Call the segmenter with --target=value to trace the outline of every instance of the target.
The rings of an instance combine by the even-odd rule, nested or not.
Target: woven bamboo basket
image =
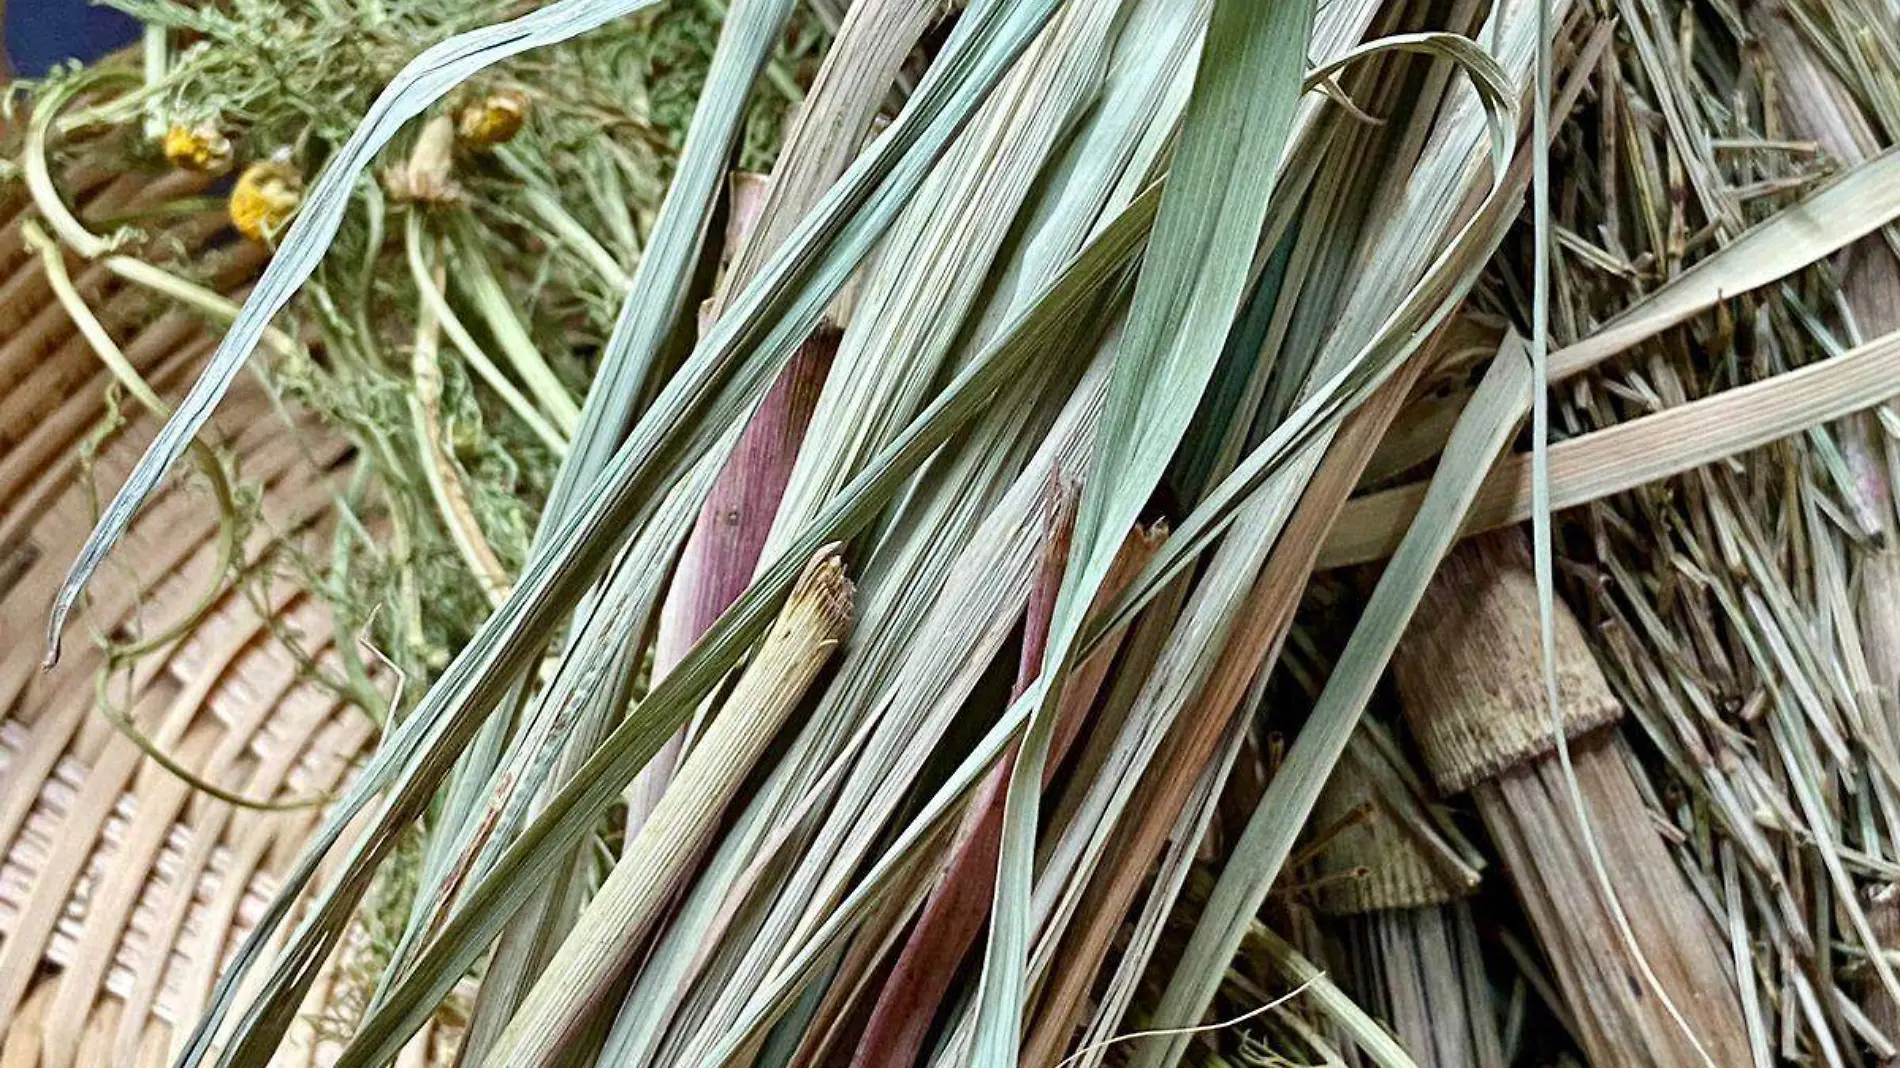
[[[317,807],[251,808],[214,799],[159,764],[102,712],[103,701],[124,709],[153,746],[202,779],[245,799],[320,799],[335,790],[376,736],[375,724],[311,677],[308,657],[334,658],[337,638],[324,606],[289,580],[230,583],[225,559],[259,560],[276,545],[324,540],[349,459],[347,449],[308,418],[285,410],[256,382],[242,378],[207,435],[261,495],[261,521],[229,536],[201,478],[172,477],[99,576],[55,670],[41,671],[42,634],[52,593],[94,519],[98,502],[121,483],[157,421],[108,389],[111,376],[57,298],[24,229],[33,212],[20,194],[0,211],[0,547],[0,1068],[164,1065],[205,1003],[215,979],[315,823]],[[131,363],[166,398],[180,397],[216,339],[213,327],[90,264],[67,259],[71,281]],[[152,254],[173,256],[218,291],[240,295],[265,257],[262,248],[236,239],[217,210],[166,220]],[[62,174],[65,193],[86,223],[108,230],[114,220],[192,192],[189,177],[124,175],[103,160],[80,160]],[[325,1063],[325,1020],[338,993],[337,964],[315,991],[284,1064]],[[102,678],[108,640],[148,637],[174,627],[183,635]],[[413,1048],[409,1064],[434,1063],[427,1036]]]

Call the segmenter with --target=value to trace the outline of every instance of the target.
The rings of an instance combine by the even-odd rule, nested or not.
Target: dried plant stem
[[[840,338],[837,329],[821,324],[756,409],[701,508],[661,608],[654,648],[654,679],[668,675],[716,619],[744,592],[757,566]],[[672,775],[688,731],[683,727],[655,756],[628,790],[630,826],[637,827],[658,801]],[[726,247],[730,255],[746,246],[770,185],[750,175],[735,175],[732,181]],[[716,315],[716,304],[709,302],[702,315]]]
[[[848,628],[853,590],[835,545],[822,550],[806,569],[770,632],[682,768],[680,775],[627,848],[583,914],[582,924],[610,936],[566,939],[483,1062],[489,1068],[543,1066],[557,1062],[563,1045],[591,1018],[609,984],[638,950],[676,884],[715,827],[727,803],[810,685]]]
[[[169,416],[171,408],[150,386],[114,340],[75,287],[66,270],[62,256],[54,241],[29,221],[23,229],[28,244],[40,253],[42,267],[57,300],[115,381],[154,416],[162,419]],[[209,612],[223,593],[223,582],[237,564],[240,554],[240,529],[231,517],[236,508],[236,493],[223,464],[209,446],[194,440],[189,448],[201,474],[205,477],[220,508],[220,557],[212,579],[191,607],[160,633],[110,647],[109,654],[122,659],[138,656],[186,634]],[[127,721],[120,723],[126,735],[160,760],[168,759]]]
[[[1151,785],[1145,785],[1132,822],[1117,831],[1116,862],[1090,885],[1077,928],[1069,934],[1065,966],[1052,976],[1025,1045],[1024,1065],[1053,1065],[1070,1041],[1097,972],[1152,860],[1165,842],[1261,666],[1275,661],[1313,568],[1315,553],[1427,361],[1422,354],[1402,367],[1342,426],[1244,603],[1222,653],[1197,702],[1196,714],[1185,718],[1157,759]]]
[[[1366,1000],[1377,1008],[1419,1068],[1502,1068],[1505,1063],[1497,1009],[1492,1001],[1470,903],[1461,901],[1449,904],[1377,911],[1350,920],[1361,960],[1377,993]]]
[[[235,319],[240,309],[239,303],[219,292],[206,288],[159,267],[129,256],[107,256],[103,262],[106,268],[117,276],[158,293],[221,323],[228,323]],[[291,336],[274,327],[262,334],[262,344],[274,354],[281,357],[302,355],[302,350]]]
[[[1632,758],[1619,734],[1604,730],[1622,714],[1573,617],[1560,610],[1555,617],[1556,660],[1552,668],[1589,827],[1580,826],[1544,712],[1537,598],[1525,541],[1515,532],[1472,540],[1451,555],[1436,576],[1394,661],[1400,695],[1433,777],[1447,793],[1470,789],[1542,944],[1592,1064],[1672,1067],[1748,1064],[1749,1044],[1723,939],[1661,839],[1630,768]],[[1600,851],[1614,904],[1601,891],[1592,852]]]
[[[1865,912],[1882,951],[1900,945],[1900,893],[1890,886],[1877,892],[1868,903]],[[1862,983],[1865,992],[1865,1013],[1870,1024],[1890,1041],[1900,1040],[1900,1002],[1887,995],[1879,982],[1874,980]],[[1900,1057],[1882,1057],[1879,1062],[1884,1068],[1900,1062]]]
[[[509,585],[508,575],[483,534],[454,461],[444,444],[441,423],[440,324],[426,303],[418,308],[416,334],[412,355],[413,388],[408,398],[411,420],[422,453],[421,466],[433,498],[451,539],[492,606],[500,607]],[[437,282],[440,286],[444,267],[437,264]]]
[[[107,645],[108,660],[128,660],[168,644],[194,630],[225,596],[225,583],[240,559],[242,530],[232,517],[236,507],[236,495],[224,465],[207,444],[194,440],[190,451],[219,505],[218,561],[210,572],[211,580],[184,611],[161,632],[128,642]],[[53,293],[93,352],[105,364],[116,383],[134,397],[154,417],[165,418],[171,407],[159,396],[117,344],[72,283],[56,242],[30,221],[23,228],[26,243],[40,254],[41,264]],[[240,804],[250,804],[249,800],[228,793],[195,774],[141,729],[128,710],[115,707],[107,695],[108,672],[101,672],[97,681],[97,704],[104,715],[124,736],[165,769],[207,794]]]
[[[1840,424],[1840,440],[1855,479],[1854,489],[1864,502],[1878,540],[1864,551],[1851,551],[1860,572],[1856,608],[1867,672],[1878,689],[1872,696],[1877,722],[1861,742],[1887,761],[1896,759],[1895,744],[1900,741],[1900,599],[1900,543],[1896,541],[1891,443],[1873,421],[1863,416]],[[1766,55],[1783,83],[1777,99],[1792,134],[1813,141],[1842,164],[1857,165],[1879,152],[1878,139],[1849,90],[1819,56],[1779,0],[1762,0],[1752,13]],[[1900,260],[1889,243],[1870,235],[1836,256],[1842,298],[1853,321],[1849,325],[1855,340],[1885,336],[1900,330]],[[1876,981],[1867,984],[1866,1011],[1877,1030],[1890,1039],[1900,1036],[1900,1002],[1876,970]],[[1900,945],[1900,915],[1889,893],[1875,896],[1865,912],[1879,951]]]
[[[734,183],[728,269],[707,309],[708,322],[716,320],[729,297],[745,287],[852,161],[903,62],[940,11],[938,0],[892,0],[854,5],[789,128],[769,181]],[[686,547],[677,576],[664,601],[655,650],[655,679],[670,669],[748,585],[774,521],[800,447],[840,341],[835,328],[824,325],[792,359],[754,413],[707,500]],[[665,790],[684,740],[683,732],[660,750],[630,790],[630,820],[637,825]]]
[[[489,357],[450,306],[443,290],[436,282],[425,235],[422,214],[411,211],[405,226],[405,245],[410,273],[423,303],[435,317],[443,331],[476,373],[531,430],[557,455],[565,456],[568,448],[567,439]]]
[[[473,229],[464,218],[444,243],[456,267],[457,281],[467,288],[467,295],[502,351],[537,402],[565,439],[574,435],[579,424],[579,406],[546,361],[493,268]]]
[[[1012,748],[977,789],[951,843],[946,862],[876,1002],[851,1063],[853,1068],[907,1068],[916,1062],[941,1003],[990,910],[1001,829],[1004,794],[1015,759]],[[1078,495],[1073,485],[1057,484],[1051,486],[1048,527],[1036,578],[1031,586],[1014,697],[1020,697],[1041,673],[1051,617],[1067,563]],[[1094,662],[1081,669],[1091,685],[1073,685],[1065,689],[1062,709],[1065,725],[1080,726],[1104,674]],[[1095,655],[1100,667],[1105,667],[1110,656]]]

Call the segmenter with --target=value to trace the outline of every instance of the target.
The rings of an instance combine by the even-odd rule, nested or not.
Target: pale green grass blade
[[[412,821],[484,714],[505,695],[604,566],[620,533],[650,517],[665,486],[720,437],[763,391],[971,113],[1029,42],[1054,7],[1053,0],[1015,4],[987,3],[970,11],[905,113],[829,192],[676,375],[578,510],[528,563],[514,590],[376,755],[315,835],[225,977],[182,1062],[198,1064],[230,1006],[240,981],[344,827],[377,792],[401,777],[403,789],[363,845],[372,861],[347,870],[347,880],[328,894],[291,946],[295,950],[271,987],[280,1001],[311,980],[324,946],[335,939],[376,858],[393,845],[395,829]],[[260,1005],[252,1017],[287,1024],[287,1010]]]
[[[812,418],[812,427],[787,486],[764,551],[769,555],[843,485],[868,456],[900,430],[921,405],[953,351],[1022,204],[1080,110],[1093,99],[1106,58],[1109,31],[1119,5],[1107,2],[1062,11],[947,153],[896,222],[865,273],[853,315]]]
[[[1462,48],[1443,50],[1470,75],[1469,99],[1454,97],[1451,109],[1434,123],[1420,120],[1416,137],[1429,135],[1415,170],[1396,184],[1406,208],[1394,214],[1361,259],[1368,274],[1354,284],[1344,309],[1329,317],[1326,351],[1315,357],[1315,369],[1326,378],[1301,388],[1305,399],[1231,472],[1211,489],[1099,625],[1104,628],[1126,624],[1131,606],[1143,602],[1211,544],[1267,482],[1267,475],[1307,448],[1376,388],[1454,312],[1510,226],[1528,173],[1499,143],[1516,122],[1500,120],[1500,114],[1513,114],[1517,88],[1529,79],[1529,35],[1520,12],[1508,9],[1495,15],[1508,51],[1495,60]],[[1492,149],[1491,185],[1476,211],[1459,224],[1461,200],[1482,188],[1470,154],[1487,131]],[[1375,42],[1358,49],[1363,55],[1379,51]]]
[[[1257,171],[1263,161],[1280,161],[1298,104],[1314,7],[1305,0],[1216,0],[1170,178],[1109,387],[1096,460],[1086,483],[1074,541],[1081,566],[1068,569],[1045,662],[1064,670],[1071,662],[1075,636],[1116,551],[1178,446],[1216,364],[1247,283],[1274,185]],[[996,890],[978,997],[974,1063],[1001,1067],[1017,1061],[1026,998],[1033,860],[1043,774],[1059,686],[1046,686],[1045,698],[1022,744],[1005,805]]]
[[[1140,695],[1117,759],[1129,768],[1145,768],[1178,716],[1200,696],[1216,655],[1224,655],[1231,624],[1331,435],[1334,424],[1323,406],[1309,405],[1291,414],[1253,459],[1267,461],[1276,470],[1235,516],[1235,528],[1199,578],[1190,604],[1172,629],[1168,646]],[[1288,284],[1286,300],[1296,301],[1303,288],[1311,290],[1324,314],[1306,317],[1283,347],[1292,358],[1284,374],[1305,380],[1309,363],[1324,368],[1366,362],[1366,354],[1352,352],[1373,324],[1361,321],[1348,328],[1331,312],[1332,299],[1340,289],[1384,315],[1386,306],[1377,295],[1399,296],[1408,282],[1404,256],[1386,254],[1395,247],[1412,256],[1443,241],[1449,221],[1424,211],[1393,216],[1379,238],[1378,252],[1354,258],[1373,267],[1365,272],[1308,270],[1302,286]],[[1038,976],[1050,973],[1065,930],[1131,799],[1138,774],[1125,770],[1096,777],[1086,807],[1089,820],[1072,826],[1035,886],[1035,916],[1043,928],[1033,963]],[[1482,192],[1481,175],[1440,180],[1440,173],[1470,174],[1469,162],[1456,148],[1431,156],[1407,182],[1439,196],[1462,182],[1470,194]],[[1480,85],[1502,86],[1504,78],[1494,61],[1466,49],[1465,66]],[[1347,198],[1348,217],[1364,191],[1329,178],[1307,196]],[[1361,57],[1409,47],[1418,34],[1366,43],[1345,53]],[[1498,146],[1497,103],[1507,91],[1480,92],[1492,100],[1474,119],[1488,123],[1494,149]],[[1460,292],[1491,245],[1478,244],[1452,293]],[[1420,105],[1408,140],[1432,128],[1435,109]],[[1485,136],[1482,128],[1454,120],[1449,126],[1477,140]],[[1493,189],[1492,204],[1509,204],[1507,189]],[[1337,395],[1339,384],[1320,389],[1316,401]],[[1338,157],[1346,168],[1363,161],[1355,153]],[[1392,335],[1372,332],[1372,345],[1381,347]],[[1186,521],[1190,528],[1206,518],[1199,508]],[[1197,543],[1189,537],[1173,547],[1182,550]],[[1255,359],[1279,361],[1265,350]],[[1456,298],[1437,296],[1449,309]]]
[[[580,840],[618,797],[620,789],[751,644],[810,555],[827,542],[847,537],[874,517],[924,460],[1026,363],[1067,340],[1143,244],[1159,200],[1158,191],[1143,198],[1095,240],[1029,310],[921,414],[915,422],[835,498],[640,705],[499,859],[488,877],[470,889],[462,905],[418,963],[411,977],[393,991],[380,1012],[365,1019],[338,1068],[375,1065],[392,1056],[493,938],[512,911],[535,889],[533,871]]]
[[[1519,424],[1530,401],[1531,369],[1520,345],[1507,345],[1498,355],[1453,431],[1428,499],[1370,599],[1319,700],[1247,824],[1153,1015],[1159,1025],[1188,1027],[1198,1023],[1281,868],[1422,595],[1492,461]],[[1142,1068],[1178,1064],[1189,1040],[1182,1036],[1152,1041],[1135,1062]]]

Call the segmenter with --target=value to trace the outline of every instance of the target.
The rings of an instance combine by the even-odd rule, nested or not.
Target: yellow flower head
[[[171,164],[179,168],[212,175],[223,174],[231,168],[233,158],[232,145],[215,125],[207,121],[192,126],[172,125],[163,137],[162,146],[164,155]]]
[[[504,143],[513,138],[523,126],[529,107],[529,100],[525,94],[510,90],[492,94],[477,102],[464,106],[458,113],[458,138],[465,145],[472,148],[485,148]]]
[[[245,169],[236,182],[229,199],[229,215],[234,226],[240,233],[253,240],[270,241],[282,232],[301,200],[302,179],[299,173],[284,160],[274,159],[253,163]]]

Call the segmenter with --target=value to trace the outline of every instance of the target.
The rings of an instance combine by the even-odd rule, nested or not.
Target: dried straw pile
[[[1388,1068],[1857,1065],[1900,1058],[1900,419],[1900,20],[1894,0],[1090,0],[733,1],[682,139],[615,91],[661,85],[651,45],[672,25],[639,1],[571,0],[533,10],[504,35],[439,11],[336,10],[285,38],[369,85],[312,110],[257,78],[245,12],[140,4],[156,32],[142,74],[75,75],[39,88],[18,149],[28,183],[4,238],[7,399],[61,397],[0,454],[7,635],[38,633],[48,601],[86,589],[89,627],[45,677],[27,640],[4,653],[0,1023],[21,1066],[460,1063],[468,1068],[1360,1065]],[[176,174],[138,193],[102,160],[159,144]],[[396,71],[403,19],[453,38]],[[124,247],[101,237],[130,205],[166,213]],[[260,244],[219,237],[226,213],[265,224]],[[239,182],[207,187],[227,152]]]

